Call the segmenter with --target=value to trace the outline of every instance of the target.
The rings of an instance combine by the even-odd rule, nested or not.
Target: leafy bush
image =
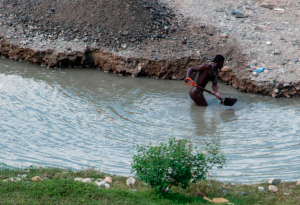
[[[170,138],[168,143],[160,143],[159,146],[138,146],[140,145],[135,146],[137,153],[133,158],[132,168],[132,172],[136,172],[137,177],[149,184],[158,192],[165,192],[173,186],[178,186],[183,188],[187,188],[190,182],[197,182],[195,181],[206,179],[207,172],[212,169],[213,166],[217,165],[217,168],[222,168],[225,164],[225,159],[224,155],[219,154],[218,145],[207,144],[207,155],[194,149],[192,145],[186,140],[177,140],[174,138]]]

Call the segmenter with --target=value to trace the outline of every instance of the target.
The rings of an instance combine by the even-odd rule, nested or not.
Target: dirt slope
[[[220,52],[224,55],[230,68],[220,74],[220,78],[242,91],[261,93],[276,97],[283,96],[287,97],[300,94],[299,77],[300,28],[299,23],[299,1],[281,1],[231,0],[225,1],[181,0],[78,0],[71,1],[63,0],[52,1],[48,0],[25,0],[21,1],[13,0],[1,0],[0,5],[0,34],[3,38],[0,42],[0,54],[15,60],[23,60],[52,67],[92,66],[121,75],[142,75],[167,79],[183,79],[188,67],[205,62]],[[264,72],[255,76],[247,68],[248,63],[259,66],[269,68]],[[238,15],[232,11],[236,10],[243,13]],[[277,11],[273,8],[282,8]]]

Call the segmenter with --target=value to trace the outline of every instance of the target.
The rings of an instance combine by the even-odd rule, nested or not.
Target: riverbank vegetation
[[[244,184],[224,183],[212,180],[205,180],[195,183],[191,183],[188,189],[184,189],[176,187],[172,187],[169,193],[162,196],[156,194],[151,187],[138,179],[134,186],[126,186],[126,179],[129,177],[116,176],[112,176],[112,182],[109,189],[105,188],[100,188],[93,183],[85,183],[73,180],[79,177],[96,179],[103,178],[107,175],[95,169],[87,169],[79,171],[75,171],[49,167],[32,167],[25,169],[11,169],[3,164],[0,169],[0,204],[212,204],[202,198],[205,196],[210,199],[217,198],[223,198],[228,199],[230,203],[239,204],[279,204],[299,204],[300,186],[296,186],[296,182],[284,182],[276,186],[280,189],[276,194],[268,190],[269,183],[251,184]],[[42,181],[33,181],[34,176],[40,176]],[[259,191],[258,187],[264,187],[265,191]]]
[[[296,186],[296,183],[292,182],[286,183],[284,182],[278,185],[279,190],[276,194],[268,190],[269,183],[253,184],[243,184],[223,183],[218,181],[206,180],[195,183],[191,183],[189,189],[184,189],[176,187],[172,187],[169,193],[163,196],[157,195],[150,186],[138,179],[134,186],[126,186],[126,179],[129,177],[116,176],[112,176],[112,182],[109,189],[105,188],[100,188],[93,183],[85,183],[73,180],[78,177],[87,178],[104,178],[107,174],[101,172],[95,169],[87,169],[79,171],[66,170],[58,168],[32,167],[25,169],[11,169],[6,166],[2,166],[0,170],[0,204],[136,204],[212,204],[202,198],[205,196],[210,199],[217,198],[223,198],[228,199],[230,203],[239,204],[268,204],[272,205],[277,204],[299,204],[300,186]],[[40,176],[42,181],[33,181],[32,178],[36,176]],[[264,187],[266,191],[259,191],[258,187]]]
[[[106,174],[93,168],[85,169],[78,171],[64,169],[52,167],[45,167],[31,166],[27,168],[10,168],[4,164],[0,165],[0,204],[126,204],[210,204],[214,201],[219,200],[228,200],[227,203],[236,205],[241,204],[268,204],[272,205],[277,204],[297,204],[299,200],[300,186],[295,183],[280,183],[281,180],[272,180],[278,184],[269,190],[269,184],[265,182],[258,184],[246,184],[225,183],[214,180],[206,180],[207,173],[215,164],[221,169],[225,163],[225,157],[219,153],[217,145],[208,145],[205,153],[195,150],[192,144],[185,140],[177,140],[174,138],[170,138],[168,143],[161,143],[156,146],[136,146],[136,153],[133,158],[132,171],[136,173],[137,179],[120,176]]]

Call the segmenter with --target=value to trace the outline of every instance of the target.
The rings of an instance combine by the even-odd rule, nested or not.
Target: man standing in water
[[[195,79],[195,83],[199,86],[203,88],[207,85],[208,81],[212,81],[212,88],[215,93],[216,93],[217,97],[217,98],[221,98],[221,95],[218,91],[217,81],[218,71],[223,67],[225,58],[221,55],[216,55],[214,59],[212,64],[204,64],[189,68],[187,72],[186,78],[183,81],[188,82],[187,77],[188,79],[193,72],[198,72],[196,77]],[[191,88],[190,93],[189,93],[192,100],[199,106],[206,106],[208,105],[201,89],[195,87]]]

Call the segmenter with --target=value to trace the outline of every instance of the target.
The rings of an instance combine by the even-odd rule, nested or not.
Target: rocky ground
[[[284,96],[288,97],[300,94],[299,76],[300,42],[299,22],[300,2],[294,1],[260,1],[252,0],[244,1],[236,0],[222,1],[186,0],[83,0],[69,1],[65,0],[49,1],[39,0],[35,1],[29,0],[20,1],[14,0],[1,0],[0,5],[0,36],[2,36],[0,44],[0,55],[17,60],[23,60],[55,68],[68,67],[96,67],[105,71],[121,75],[146,76],[168,79],[183,79],[188,67],[211,60],[215,54],[223,54],[226,58],[228,67],[219,74],[220,79],[242,91],[266,94],[275,97]],[[248,64],[267,68],[264,72],[255,75],[247,68]]]

